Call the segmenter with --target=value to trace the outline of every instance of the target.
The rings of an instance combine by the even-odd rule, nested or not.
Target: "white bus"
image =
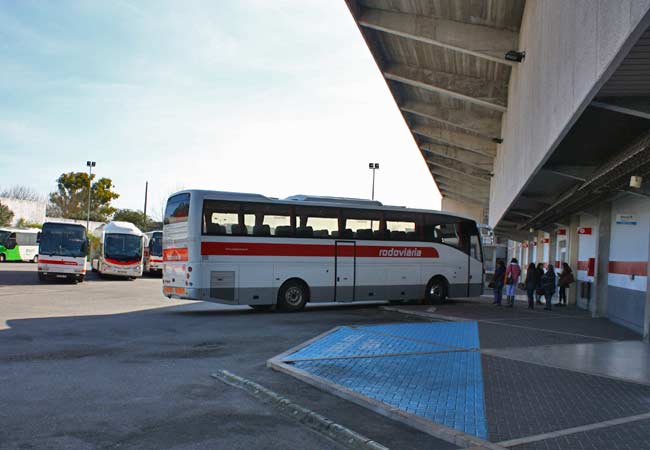
[[[26,261],[37,262],[38,258],[38,237],[41,230],[34,228],[0,228],[0,262],[11,261]]]
[[[112,221],[97,228],[92,232],[99,240],[98,246],[92,249],[92,270],[98,272],[100,276],[109,275],[133,278],[142,276],[143,264],[143,253],[145,236],[136,226],[128,222]]]
[[[86,272],[86,258],[88,254],[88,240],[86,234],[86,228],[82,225],[71,223],[47,222],[43,226],[39,242],[38,259],[38,274],[39,280],[44,281],[49,277],[56,278],[65,278],[77,282],[83,282]]]
[[[145,233],[146,238],[144,253],[144,258],[143,269],[144,273],[161,275],[163,266],[162,246],[163,232],[161,231],[153,231]]]
[[[200,300],[265,308],[275,305],[282,309],[293,311],[302,309],[306,302],[345,302],[375,300],[401,300],[424,299],[431,303],[439,303],[449,297],[481,295],[483,270],[481,245],[476,223],[470,219],[442,212],[387,206],[375,201],[322,197],[294,196],[281,201],[260,195],[193,190],[184,190],[168,198],[164,219],[163,256],[163,294],[170,298]]]

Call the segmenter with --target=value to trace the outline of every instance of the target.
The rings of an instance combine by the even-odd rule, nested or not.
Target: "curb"
[[[438,321],[438,320],[447,321],[457,322],[462,321],[469,321],[472,319],[466,319],[458,317],[439,314],[432,312],[427,312],[415,311],[393,306],[380,306],[379,309],[383,311],[391,312],[413,317],[424,318],[429,320]],[[435,312],[435,308],[433,308]]]
[[[352,449],[373,450],[389,450],[388,448],[366,437],[332,421],[325,417],[315,412],[294,403],[289,399],[254,382],[238,376],[225,370],[220,370],[210,376],[230,386],[244,390],[263,402],[271,405],[306,426]]]

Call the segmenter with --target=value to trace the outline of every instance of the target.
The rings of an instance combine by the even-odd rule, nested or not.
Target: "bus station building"
[[[469,215],[491,226],[497,236],[512,241],[509,256],[518,257],[522,265],[538,261],[558,267],[565,261],[578,273],[569,293],[569,303],[643,334],[646,340],[650,335],[650,294],[648,288],[650,249],[650,0],[486,0],[482,2],[434,0],[345,0],[442,196],[442,209]]]

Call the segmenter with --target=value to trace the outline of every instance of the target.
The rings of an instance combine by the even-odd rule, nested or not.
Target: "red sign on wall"
[[[550,243],[550,238],[544,238],[543,241],[544,244]]]
[[[566,235],[567,230],[565,229],[559,229],[556,234],[559,235]]]
[[[582,228],[578,228],[578,234],[581,235],[592,235],[592,228],[590,227],[580,227]]]

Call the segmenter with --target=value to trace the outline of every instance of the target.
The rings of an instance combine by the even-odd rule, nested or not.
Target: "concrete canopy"
[[[384,78],[443,197],[443,209],[445,199],[472,204],[481,218],[486,217],[490,190],[490,181],[501,136],[502,118],[508,103],[508,87],[513,63],[505,59],[506,52],[518,49],[519,33],[525,0],[486,0],[479,2],[467,0],[411,0],[405,1],[383,0],[345,0]]]

